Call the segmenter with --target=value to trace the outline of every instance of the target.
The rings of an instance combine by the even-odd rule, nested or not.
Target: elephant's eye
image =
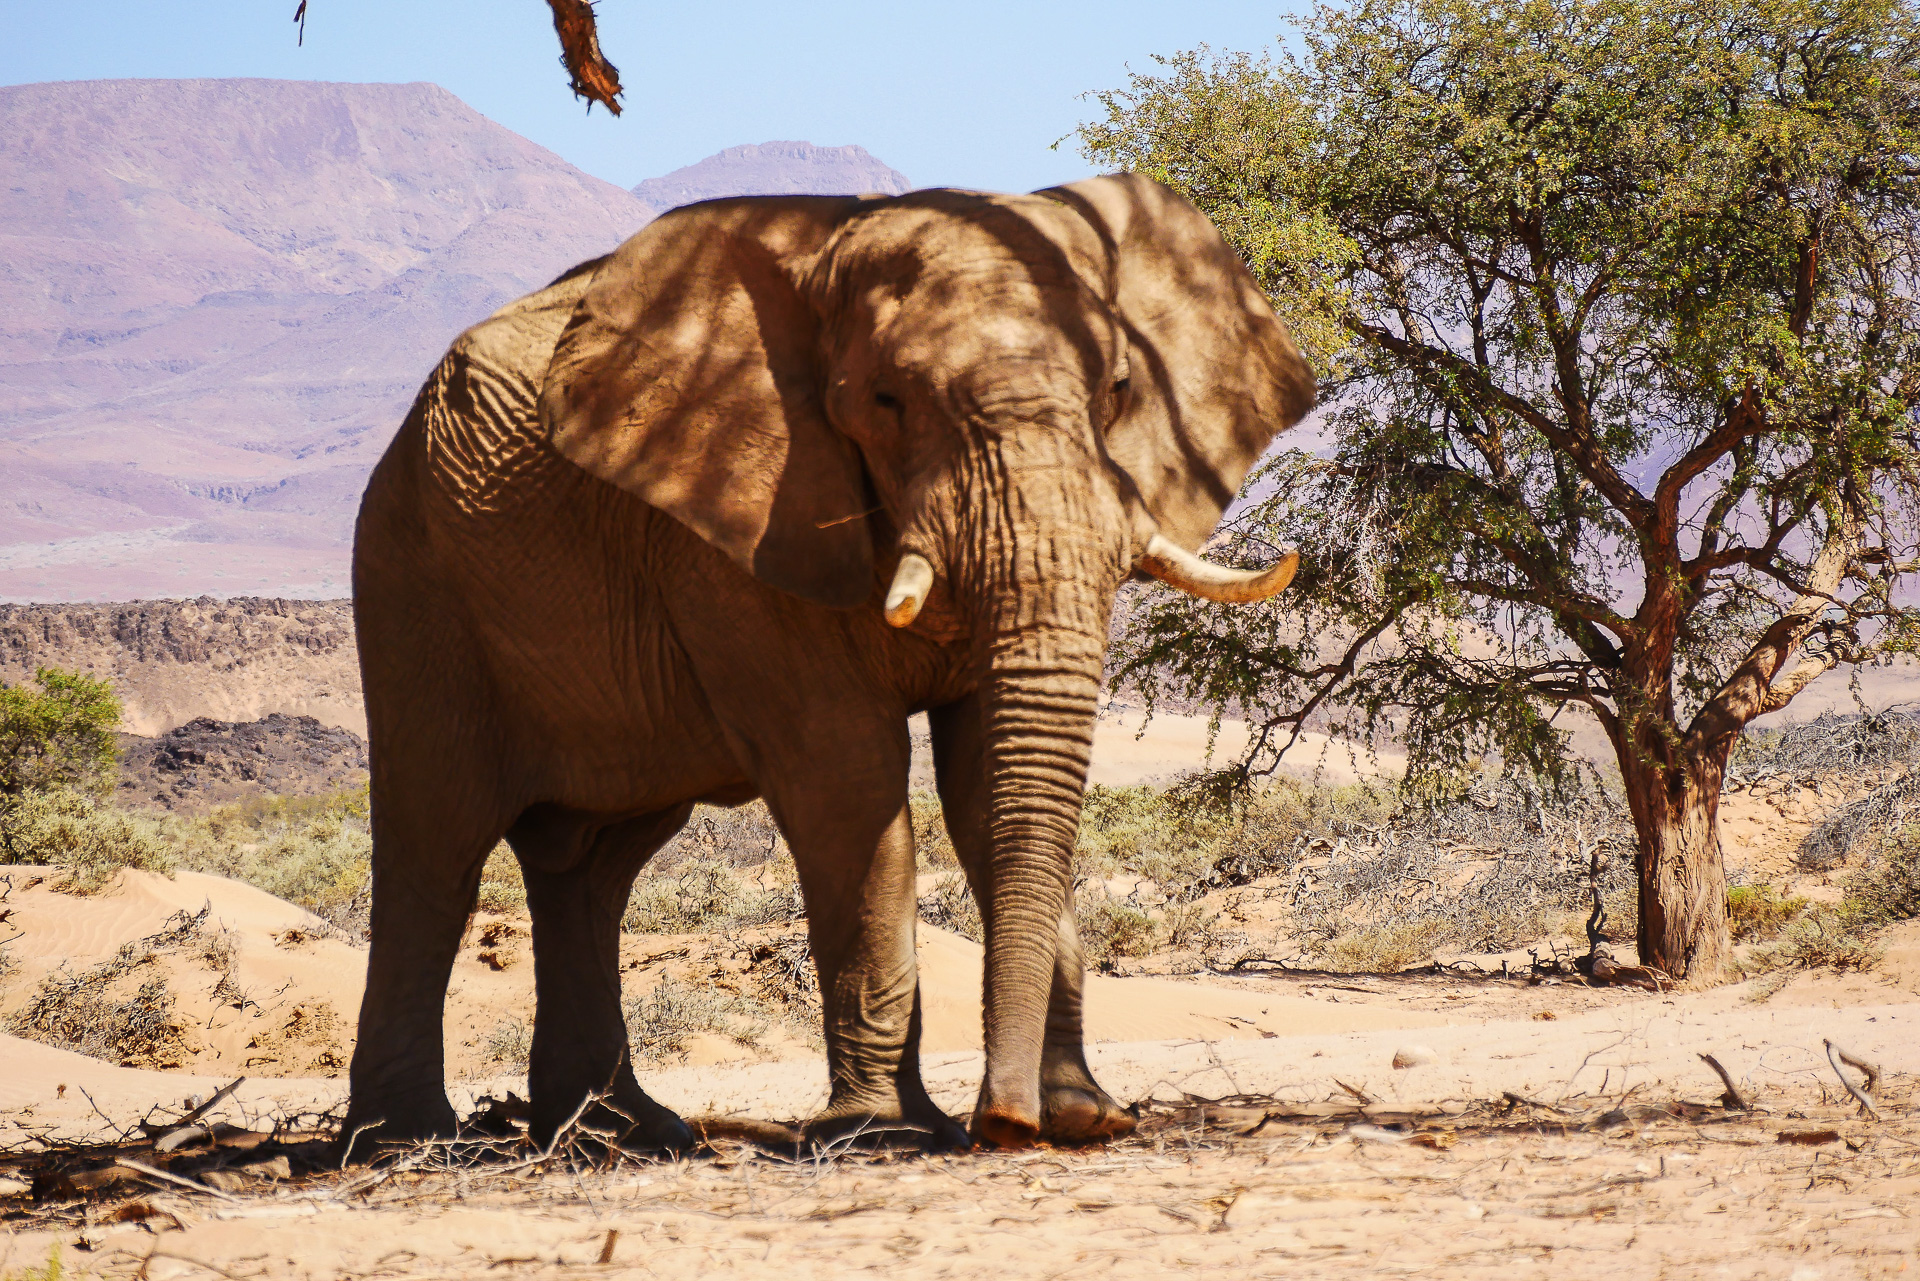
[[[1112,393],[1116,399],[1124,399],[1130,391],[1130,377],[1121,377],[1112,384]]]
[[[901,406],[901,402],[894,396],[886,392],[876,392],[875,397],[875,402],[879,407],[891,411],[897,411]]]

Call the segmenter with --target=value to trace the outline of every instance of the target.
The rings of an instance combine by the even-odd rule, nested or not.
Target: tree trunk
[[[1725,976],[1732,959],[1725,874],[1717,825],[1718,803],[1726,754],[1709,749],[1706,753],[1679,751],[1672,766],[1665,766],[1628,751],[1619,755],[1638,842],[1636,856],[1639,895],[1637,944],[1640,964],[1658,969],[1674,979],[1711,983]]]

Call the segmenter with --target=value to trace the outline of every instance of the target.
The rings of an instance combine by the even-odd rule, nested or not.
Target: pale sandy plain
[[[838,1276],[852,1273],[1023,1278],[1096,1275],[1847,1278],[1907,1275],[1920,1248],[1920,922],[1895,929],[1879,970],[1662,994],[1431,975],[1390,978],[1311,974],[1091,978],[1088,1029],[1094,1067],[1114,1094],[1145,1105],[1143,1136],[1102,1150],[931,1155],[839,1153],[795,1163],[723,1141],[704,1157],[602,1170],[487,1166],[444,1172],[352,1169],[219,1193],[153,1182],[129,1218],[125,1191],[87,1208],[13,1199],[0,1249],[0,1277],[27,1277],[57,1251],[67,1275],[142,1277]],[[95,965],[183,912],[207,912],[198,943],[156,957],[192,1030],[171,1071],[125,1068],[16,1038],[0,1038],[0,1146],[15,1154],[117,1131],[154,1109],[171,1116],[238,1075],[249,1078],[214,1116],[254,1126],[339,1105],[365,953],[290,905],[220,877],[128,873],[107,893],[84,899],[56,891],[37,868],[0,869],[0,926],[16,964],[0,992],[0,1012],[15,1012],[46,973]],[[802,1119],[826,1098],[825,1063],[804,1036],[772,1030],[753,1045],[710,1036],[642,1075],[656,1096],[688,1115]],[[449,1071],[458,1105],[523,1087],[486,1056],[491,1031],[532,1009],[525,919],[481,916],[460,953],[447,1012]],[[921,925],[926,1077],[939,1103],[964,1116],[979,1081],[979,947],[964,938]],[[1775,880],[1822,798],[1796,794],[1730,799],[1726,840],[1735,865]],[[741,977],[728,955],[741,941],[633,935],[623,943],[630,992],[670,977],[725,985]],[[1166,742],[1141,741],[1125,723],[1102,728],[1101,765],[1115,783],[1176,772],[1205,747],[1204,723],[1162,720]],[[1824,1054],[1827,1039],[1880,1066],[1879,1119],[1859,1117]],[[1757,1110],[1682,1120],[1647,1110],[1679,1099],[1712,1104],[1722,1087],[1697,1056],[1717,1055]]]

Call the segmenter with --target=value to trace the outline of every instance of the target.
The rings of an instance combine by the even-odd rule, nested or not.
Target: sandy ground
[[[170,1063],[125,1067],[14,1037],[0,1038],[0,1279],[37,1277],[57,1251],[66,1275],[127,1277],[838,1276],[867,1270],[918,1276],[1291,1276],[1868,1278],[1908,1275],[1920,1248],[1920,921],[1889,931],[1885,961],[1871,974],[1816,973],[1664,995],[1502,978],[1494,974],[1091,976],[1088,986],[1089,1055],[1104,1085],[1144,1109],[1141,1135],[1103,1149],[996,1154],[826,1153],[801,1161],[723,1141],[690,1161],[593,1165],[492,1161],[436,1170],[421,1152],[385,1167],[241,1180],[246,1151],[234,1149],[226,1192],[141,1176],[108,1195],[30,1197],[10,1178],[53,1144],[102,1141],[147,1116],[178,1116],[242,1074],[248,1079],[208,1117],[251,1130],[304,1126],[342,1102],[366,954],[290,904],[221,877],[133,873],[91,898],[57,892],[38,868],[0,868],[0,941],[15,964],[0,980],[0,1015],[18,1014],[43,979],[107,964],[128,942],[176,935],[117,982],[120,990],[162,974],[189,1032]],[[648,1089],[685,1115],[801,1120],[826,1100],[826,1064],[804,1036],[773,1028],[750,1041],[698,1036],[675,1061],[642,1068]],[[493,1030],[532,1011],[532,968],[525,919],[479,916],[459,954],[447,1009],[450,1091],[460,1109],[525,1087],[485,1053]],[[981,1075],[978,944],[920,925],[926,1080],[940,1105],[964,1117]],[[1824,887],[1791,867],[1790,854],[1830,797],[1733,796],[1724,813],[1729,864],[1743,876],[1813,893]],[[630,993],[667,979],[724,986],[747,981],[755,938],[628,936],[622,950]],[[1859,1114],[1826,1054],[1829,1041],[1878,1066],[1877,1119]],[[1754,1110],[1726,1113],[1703,1052],[1723,1063]]]
[[[170,1277],[835,1276],[868,1271],[924,1276],[1208,1275],[1317,1276],[1858,1278],[1904,1276],[1920,1245],[1920,1117],[1910,1084],[1920,1065],[1920,1001],[1838,1006],[1812,977],[1802,1003],[1755,1002],[1749,989],[1629,999],[1568,1017],[1218,1043],[1167,1040],[1097,1046],[1096,1069],[1119,1093],[1153,1101],[1142,1137],[1103,1149],[1012,1154],[845,1155],[793,1162],[723,1143],[702,1159],[576,1171],[473,1167],[449,1173],[346,1171],[223,1197],[160,1185],[137,1200],[15,1210],[0,1250],[0,1270],[42,1265],[57,1248],[70,1275]],[[822,1094],[819,1063],[669,1070],[649,1084],[682,1109],[799,1116]],[[119,1119],[143,1100],[211,1089],[212,1080],[118,1069],[16,1042],[2,1047],[9,1118],[48,1084],[89,1082],[99,1109]],[[1720,1087],[1696,1056],[1713,1051],[1760,1110],[1673,1119],[1647,1106],[1595,1124],[1613,1106],[1713,1099]],[[1883,1068],[1877,1121],[1846,1107],[1822,1047],[1829,1037]],[[927,1074],[943,1104],[961,1110],[977,1081],[978,1055],[935,1056]],[[337,1084],[288,1080],[248,1084],[229,1115],[242,1121],[274,1096],[302,1108]],[[1347,1098],[1346,1085],[1377,1102],[1352,1114],[1304,1120],[1295,1105]],[[35,1120],[86,1119],[93,1104],[65,1099],[30,1105]],[[1477,1107],[1507,1091],[1566,1109]],[[1192,1096],[1263,1095],[1258,1103],[1194,1109]],[[1394,1053],[1432,1060],[1397,1071]]]
[[[471,1165],[450,1171],[357,1169],[199,1192],[153,1180],[98,1199],[1,1200],[0,1276],[20,1277],[58,1252],[68,1275],[133,1277],[836,1276],[858,1271],[1025,1279],[1101,1272],[1122,1278],[1229,1269],[1242,1276],[1560,1276],[1850,1278],[1902,1275],[1920,1248],[1920,922],[1895,929],[1879,971],[1664,995],[1435,975],[1383,978],[1294,974],[1233,979],[1095,978],[1090,990],[1093,1065],[1107,1087],[1146,1109],[1141,1137],[1103,1149],[1012,1154],[829,1154],[798,1162],[723,1142],[696,1160],[581,1168]],[[300,912],[247,888],[137,877],[103,898],[36,900],[45,887],[15,888],[13,919],[45,953],[96,954],[149,929],[185,898],[211,904],[249,964],[345,985],[353,950],[325,938],[276,943],[311,926]],[[165,1072],[121,1067],[12,1037],[0,1040],[0,1164],[28,1160],[50,1141],[100,1139],[153,1112],[172,1116],[212,1094],[234,1069]],[[825,1063],[794,1045],[770,1062],[690,1062],[644,1074],[651,1091],[687,1115],[801,1119],[826,1098]],[[920,953],[929,993],[927,1081],[941,1105],[964,1116],[978,1084],[982,1057],[962,1033],[977,1017],[978,948],[928,929]],[[255,1129],[338,1105],[345,1089],[339,1077],[252,1075],[211,1117]],[[1857,1116],[1825,1054],[1828,1039],[1881,1068],[1878,1120]],[[1710,1105],[1722,1089],[1699,1054],[1715,1054],[1758,1111],[1668,1116],[1674,1100]],[[520,1079],[474,1076],[455,1084],[456,1104],[523,1086]]]

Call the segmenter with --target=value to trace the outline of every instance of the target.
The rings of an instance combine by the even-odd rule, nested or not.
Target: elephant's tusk
[[[908,552],[901,557],[884,605],[884,612],[887,623],[897,628],[906,627],[914,621],[930,593],[935,577],[933,567],[925,558],[916,553]]]
[[[1299,553],[1290,550],[1277,562],[1265,570],[1244,570],[1215,565],[1173,543],[1163,535],[1154,533],[1137,563],[1138,568],[1154,577],[1194,596],[1217,602],[1240,603],[1260,601],[1276,595],[1290,584],[1298,567]]]

